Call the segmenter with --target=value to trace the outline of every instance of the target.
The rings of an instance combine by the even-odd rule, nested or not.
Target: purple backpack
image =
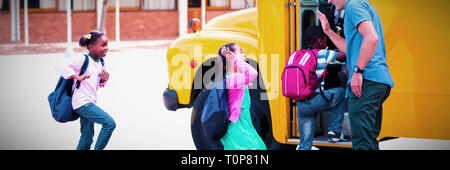
[[[282,73],[282,90],[283,96],[296,100],[304,100],[309,96],[314,93],[319,86],[320,82],[316,74],[318,50],[314,49],[315,50],[299,50],[292,53],[286,62],[285,67]],[[320,77],[320,81],[325,77],[326,69]]]

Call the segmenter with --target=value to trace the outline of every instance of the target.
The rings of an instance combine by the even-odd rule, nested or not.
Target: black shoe
[[[349,137],[343,133],[339,133],[330,131],[329,133],[328,131],[328,142],[333,143],[340,142],[344,142],[349,141]]]

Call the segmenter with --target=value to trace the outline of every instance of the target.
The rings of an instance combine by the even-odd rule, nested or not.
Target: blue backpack
[[[80,116],[74,112],[72,106],[72,95],[74,91],[72,88],[74,82],[74,78],[66,79],[61,76],[58,82],[54,91],[49,94],[48,99],[53,118],[57,121],[61,123],[77,120]],[[84,74],[89,64],[89,56],[85,54],[85,60],[80,70],[79,76]],[[76,88],[79,88],[81,82],[77,80],[76,84]]]
[[[229,121],[228,117],[229,113],[228,106],[228,97],[226,89],[225,90],[226,84],[226,79],[224,79],[214,84],[206,101],[202,111],[201,119],[201,123],[203,130],[207,137],[213,140],[220,140],[224,136],[228,129]]]

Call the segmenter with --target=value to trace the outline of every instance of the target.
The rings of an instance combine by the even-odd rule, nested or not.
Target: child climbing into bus
[[[324,82],[324,78],[322,73],[326,72],[326,68],[329,63],[336,61],[336,59],[340,60],[345,59],[345,53],[330,50],[326,50],[327,44],[327,37],[323,31],[319,26],[309,26],[305,33],[304,40],[306,48],[303,52],[311,53],[317,57],[317,62],[315,70],[315,75],[319,81],[318,88],[310,95],[303,100],[297,100],[296,103],[298,112],[297,113],[298,125],[300,136],[300,144],[298,148],[300,150],[311,150],[315,131],[317,115],[319,113],[332,108],[332,119],[328,131],[328,142],[338,142],[347,141],[348,137],[342,132],[342,124],[347,102],[345,99],[345,92],[344,88],[339,87],[326,90],[323,90]],[[305,62],[306,58],[303,62]]]

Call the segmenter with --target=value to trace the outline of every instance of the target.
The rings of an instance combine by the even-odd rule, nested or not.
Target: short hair
[[[313,25],[311,26],[310,26],[306,29],[304,37],[304,44],[305,48],[313,48],[312,46],[317,40],[326,36],[322,28],[318,26],[314,25]]]

